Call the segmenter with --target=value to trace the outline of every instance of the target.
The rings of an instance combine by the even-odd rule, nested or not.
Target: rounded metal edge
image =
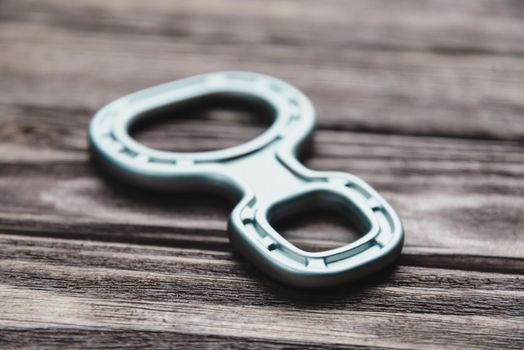
[[[118,142],[133,152],[163,161],[172,161],[181,160],[194,162],[218,162],[242,156],[254,152],[268,144],[278,137],[286,138],[285,128],[289,111],[288,104],[294,104],[299,103],[301,110],[296,112],[307,118],[301,123],[302,131],[299,136],[289,141],[292,147],[299,143],[310,134],[314,124],[314,110],[309,100],[298,90],[285,82],[269,76],[256,73],[236,71],[225,71],[205,74],[175,81],[145,89],[120,98],[101,108],[94,116],[89,126],[89,141],[100,146],[102,134],[106,131],[100,130],[104,122],[111,124],[110,131]],[[247,142],[229,148],[204,152],[169,152],[152,149],[135,141],[128,133],[128,128],[133,119],[139,114],[151,109],[158,108],[161,104],[152,104],[133,110],[131,107],[159,94],[178,91],[180,89],[191,89],[185,97],[179,97],[167,98],[164,105],[176,104],[190,98],[201,97],[215,93],[230,93],[250,96],[263,101],[276,110],[275,120],[270,127],[257,137]],[[116,156],[103,147],[97,147],[101,152],[108,153],[106,158],[112,159]],[[236,84],[234,89],[227,85]],[[105,119],[111,119],[108,123]]]
[[[255,201],[254,196],[245,196],[241,202],[235,207],[230,216],[228,223],[228,232],[230,240],[237,250],[247,259],[257,266],[266,274],[282,283],[292,287],[311,288],[325,288],[345,284],[381,270],[392,264],[400,255],[404,241],[404,228],[398,215],[388,203],[381,196],[362,180],[348,174],[343,174],[356,179],[370,189],[374,198],[378,200],[383,207],[389,214],[394,222],[391,234],[391,241],[374,257],[360,264],[320,272],[304,268],[299,268],[276,260],[268,254],[268,249],[255,240],[254,233],[246,232],[241,213],[244,208]]]

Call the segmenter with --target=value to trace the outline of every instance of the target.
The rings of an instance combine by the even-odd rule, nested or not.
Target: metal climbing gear
[[[115,100],[97,112],[90,123],[89,138],[93,156],[107,171],[129,183],[143,187],[164,190],[180,190],[197,189],[214,190],[237,195],[240,200],[230,215],[228,229],[230,239],[239,252],[269,275],[288,285],[307,287],[324,287],[343,283],[376,271],[390,264],[400,253],[403,243],[403,230],[399,217],[386,201],[364,181],[348,173],[312,171],[297,161],[296,155],[310,138],[314,130],[315,112],[308,98],[291,85],[269,76],[246,72],[217,72],[184,79],[146,89]],[[274,122],[263,134],[243,144],[226,149],[203,152],[184,153],[155,150],[137,142],[129,134],[130,127],[138,121],[154,116],[155,112],[183,104],[198,104],[217,98],[234,98],[258,105],[270,111]],[[366,233],[356,241],[339,248],[321,252],[306,252],[296,247],[280,235],[272,226],[274,219],[300,210],[315,202],[324,204],[342,212],[357,223]]]

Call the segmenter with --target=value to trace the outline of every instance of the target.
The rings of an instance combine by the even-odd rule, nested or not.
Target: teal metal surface
[[[89,139],[93,157],[114,176],[134,185],[168,191],[209,190],[235,196],[239,201],[230,216],[228,227],[230,240],[239,252],[272,277],[286,284],[299,287],[327,287],[347,282],[381,269],[393,262],[402,249],[404,232],[399,217],[387,202],[362,179],[347,173],[314,171],[303,166],[297,159],[297,155],[306,145],[314,130],[315,114],[310,100],[294,87],[280,80],[264,75],[246,72],[218,72],[193,77],[157,86],[128,95],[108,104],[95,114],[89,128]],[[216,151],[184,153],[155,150],[137,142],[129,134],[131,127],[138,121],[154,117],[156,112],[181,105],[204,103],[211,99],[235,99],[252,103],[270,112],[274,123],[262,134],[249,142],[230,148]],[[306,252],[293,245],[279,234],[271,224],[275,218],[285,216],[314,204],[321,204],[341,212],[355,222],[366,233],[358,240],[342,247],[322,252]]]

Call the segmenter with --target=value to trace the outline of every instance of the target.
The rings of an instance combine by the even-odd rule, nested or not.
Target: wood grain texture
[[[0,0],[0,348],[114,347],[197,348],[524,348],[524,77],[524,4],[514,0],[442,0],[304,1],[258,0],[243,2],[228,0],[177,2],[127,0],[123,1]],[[366,179],[399,211],[406,229],[406,244],[398,263],[390,269],[343,288],[319,292],[291,290],[273,282],[231,251],[226,232],[226,219],[234,203],[206,195],[154,193],[131,188],[102,176],[88,160],[85,131],[92,114],[102,105],[133,90],[192,75],[222,69],[252,70],[283,78],[303,90],[314,102],[319,118],[312,155],[304,161],[314,169],[347,171]],[[161,121],[137,132],[136,138],[154,147],[185,151],[228,147],[248,140],[264,130],[265,124],[249,113],[216,109],[180,113],[175,121]],[[284,234],[297,246],[313,250],[333,248],[354,239],[356,234],[332,217],[314,215],[291,222]]]
[[[230,338],[253,338],[276,345],[301,344],[312,347],[321,344],[375,346],[421,347],[432,344],[450,342],[458,347],[467,345],[477,337],[476,346],[495,347],[504,346],[521,340],[522,325],[520,300],[523,296],[521,279],[514,275],[397,266],[391,271],[377,275],[351,288],[313,293],[288,289],[267,280],[249,265],[232,257],[229,252],[90,242],[58,239],[36,238],[3,235],[1,240],[3,313],[0,319],[12,331],[38,334],[42,323],[61,333],[71,327],[81,330],[114,330],[119,332],[177,332],[190,335],[195,333]],[[159,337],[156,342],[167,341]]]
[[[0,103],[12,103],[19,107],[30,106],[85,110],[89,114],[102,104],[131,91],[168,80],[209,71],[228,69],[247,69],[275,75],[296,85],[311,97],[319,112],[321,125],[345,129],[445,136],[499,138],[521,140],[524,134],[522,90],[524,75],[522,64],[524,33],[521,16],[524,12],[518,0],[464,0],[459,3],[443,1],[356,1],[348,4],[344,1],[315,2],[273,1],[260,0],[242,4],[231,1],[193,1],[189,4],[133,1],[108,6],[104,0],[66,4],[61,1],[3,1],[1,10],[0,39],[4,53],[0,58],[0,66],[6,68],[0,86],[4,92],[0,98]],[[238,12],[233,21],[232,7]]]

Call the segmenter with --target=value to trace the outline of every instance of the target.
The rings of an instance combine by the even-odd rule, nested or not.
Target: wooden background
[[[287,1],[279,0],[141,1],[0,0],[0,348],[86,347],[103,348],[127,346],[241,348],[250,347],[351,348],[524,348],[524,2],[519,0],[437,0]],[[273,75],[300,87],[316,105],[319,123],[313,155],[305,163],[315,169],[349,171],[367,180],[398,210],[406,227],[406,244],[397,265],[365,280],[335,290],[312,292],[290,289],[273,282],[231,251],[226,234],[226,217],[233,204],[214,197],[147,193],[102,178],[91,166],[86,149],[86,128],[93,113],[105,103],[135,90],[195,74],[225,69],[250,70]],[[157,147],[187,151],[231,146],[247,140],[265,128],[248,113],[208,109],[137,132],[137,139]],[[322,215],[287,223],[281,228],[296,245],[310,249],[342,245],[356,236],[335,217]]]

